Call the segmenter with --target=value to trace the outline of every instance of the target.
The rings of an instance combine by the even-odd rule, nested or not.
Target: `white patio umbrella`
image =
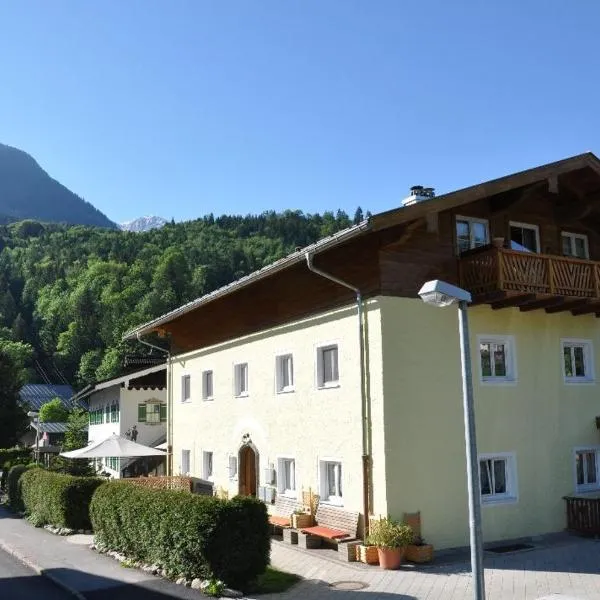
[[[160,444],[154,447],[157,449],[162,450],[167,450],[167,442],[165,442]]]
[[[166,456],[164,451],[149,447],[132,441],[113,433],[108,438],[79,449],[60,453],[61,456],[69,458],[91,458],[114,457],[128,458],[154,456]]]

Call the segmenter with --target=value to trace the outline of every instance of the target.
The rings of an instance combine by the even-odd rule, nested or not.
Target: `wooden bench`
[[[298,507],[298,503],[296,499],[278,494],[273,507],[274,513],[269,515],[269,523],[273,526],[279,528],[287,528],[291,527],[291,516]]]
[[[357,539],[359,520],[359,512],[347,511],[337,507],[320,503],[316,513],[316,525],[312,527],[304,528],[300,530],[299,543],[302,547],[311,548],[317,547],[323,539],[336,543],[349,542]]]

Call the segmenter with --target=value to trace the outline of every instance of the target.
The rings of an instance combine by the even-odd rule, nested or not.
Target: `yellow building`
[[[566,527],[564,495],[600,492],[597,371],[595,352],[599,344],[596,316],[600,311],[600,195],[600,162],[594,155],[586,154],[437,197],[430,188],[415,187],[402,206],[294,253],[280,261],[140,327],[125,336],[131,340],[154,332],[169,336],[171,347],[168,438],[172,474],[187,473],[210,481],[229,494],[253,494],[271,503],[277,493],[299,499],[302,491],[313,490],[323,502],[356,512],[398,517],[420,510],[424,536],[439,549],[468,544],[465,450],[457,314],[453,308],[441,310],[423,304],[416,292],[426,280],[440,278],[470,290],[474,301],[469,310],[484,538],[489,542],[558,532]]]

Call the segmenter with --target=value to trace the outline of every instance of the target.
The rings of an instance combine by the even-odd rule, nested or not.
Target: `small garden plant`
[[[412,528],[389,517],[387,517],[372,523],[370,532],[367,541],[368,544],[381,548],[399,548],[407,546],[413,543],[414,535]]]

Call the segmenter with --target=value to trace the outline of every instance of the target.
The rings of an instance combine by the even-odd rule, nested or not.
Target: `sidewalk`
[[[153,600],[179,598],[197,600],[203,597],[199,592],[147,574],[136,569],[128,569],[123,567],[115,560],[91,550],[88,546],[91,542],[92,536],[57,536],[43,529],[35,528],[23,519],[17,518],[5,508],[0,507],[0,548],[15,557],[40,574],[46,576],[81,600],[139,600]]]

